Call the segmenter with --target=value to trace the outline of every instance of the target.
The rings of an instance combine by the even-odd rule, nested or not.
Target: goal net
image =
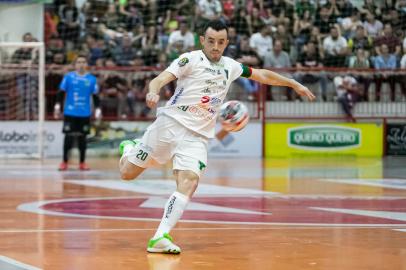
[[[43,158],[44,115],[45,111],[44,86],[44,44],[40,42],[12,43],[0,43],[0,158]]]

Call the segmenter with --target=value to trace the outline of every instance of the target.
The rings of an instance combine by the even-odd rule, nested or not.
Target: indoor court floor
[[[117,169],[118,158],[104,159],[89,159],[92,171],[79,172],[75,166],[67,172],[56,171],[59,160],[46,160],[43,164],[30,160],[2,160],[0,179],[0,270],[44,269],[57,270],[122,270],[175,270],[271,269],[316,269],[397,270],[406,269],[406,157],[390,157],[381,159],[346,157],[298,157],[289,159],[211,159],[195,196],[190,203],[181,221],[171,233],[177,243],[182,249],[181,255],[147,254],[146,249],[147,241],[154,233],[163,212],[163,205],[176,187],[169,167],[146,171],[139,180],[128,182],[120,181]]]

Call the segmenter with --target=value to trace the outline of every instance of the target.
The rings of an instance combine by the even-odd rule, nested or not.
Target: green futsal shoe
[[[161,237],[154,239],[149,240],[148,244],[147,251],[151,253],[159,253],[174,254],[178,254],[182,251],[181,250],[178,246],[173,243],[173,239],[172,238],[168,233],[163,233],[165,234]]]
[[[119,152],[120,156],[122,156],[124,152],[124,148],[128,145],[132,145],[134,146],[140,141],[137,139],[133,140],[125,140],[120,143],[119,148]]]

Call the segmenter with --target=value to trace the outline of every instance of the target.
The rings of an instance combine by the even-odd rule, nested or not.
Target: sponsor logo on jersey
[[[189,61],[189,59],[185,57],[183,58],[178,61],[178,65],[181,67],[185,66]]]
[[[186,105],[178,106],[177,108],[182,111],[191,113],[192,114],[198,117],[201,117],[209,121],[213,119],[216,113],[216,111],[212,108],[206,108],[205,104],[201,104],[197,105]]]
[[[208,96],[203,96],[201,99],[201,103],[205,104],[206,103],[210,102],[210,97]]]
[[[218,72],[214,69],[212,69],[207,67],[206,66],[205,71],[210,73],[214,75],[216,75],[216,72]]]
[[[177,101],[180,95],[183,93],[184,89],[185,88],[181,88],[175,96],[174,96],[172,101],[171,104],[172,105],[176,104]]]
[[[218,83],[214,81],[209,79],[210,80],[207,80],[204,82],[210,86],[216,86],[217,84]]]
[[[211,89],[210,91],[209,87],[205,87],[202,91],[202,93],[207,94],[211,93]]]

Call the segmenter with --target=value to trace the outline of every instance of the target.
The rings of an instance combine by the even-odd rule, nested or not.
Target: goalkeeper
[[[147,105],[152,108],[158,104],[160,88],[177,79],[177,87],[174,94],[165,106],[158,109],[156,121],[148,128],[141,140],[123,141],[120,145],[120,151],[122,155],[119,166],[122,179],[131,180],[135,178],[154,162],[162,164],[173,158],[173,168],[177,184],[177,190],[170,197],[166,204],[161,222],[155,234],[148,244],[147,251],[161,253],[180,253],[180,248],[172,242],[169,232],[176,225],[197,187],[200,176],[206,166],[208,139],[213,138],[216,118],[221,105],[232,82],[241,76],[266,84],[292,87],[300,96],[305,96],[311,100],[315,98],[308,88],[293,80],[264,69],[252,69],[228,57],[221,56],[228,44],[228,27],[222,22],[217,20],[208,22],[200,39],[203,49],[183,54],[164,71],[149,83],[149,92],[146,97]]]
[[[65,75],[59,87],[60,89],[57,95],[57,101],[54,107],[54,118],[57,119],[60,117],[61,109],[61,104],[64,100],[64,113],[63,132],[65,135],[63,147],[63,160],[59,167],[60,172],[68,169],[68,154],[73,145],[75,138],[77,138],[80,157],[79,170],[90,170],[85,161],[87,144],[86,137],[89,133],[90,129],[91,107],[91,98],[92,96],[95,109],[95,119],[101,119],[101,110],[99,107],[98,87],[97,80],[95,76],[87,72],[87,58],[83,55],[79,55],[74,62],[75,71],[70,72]]]

